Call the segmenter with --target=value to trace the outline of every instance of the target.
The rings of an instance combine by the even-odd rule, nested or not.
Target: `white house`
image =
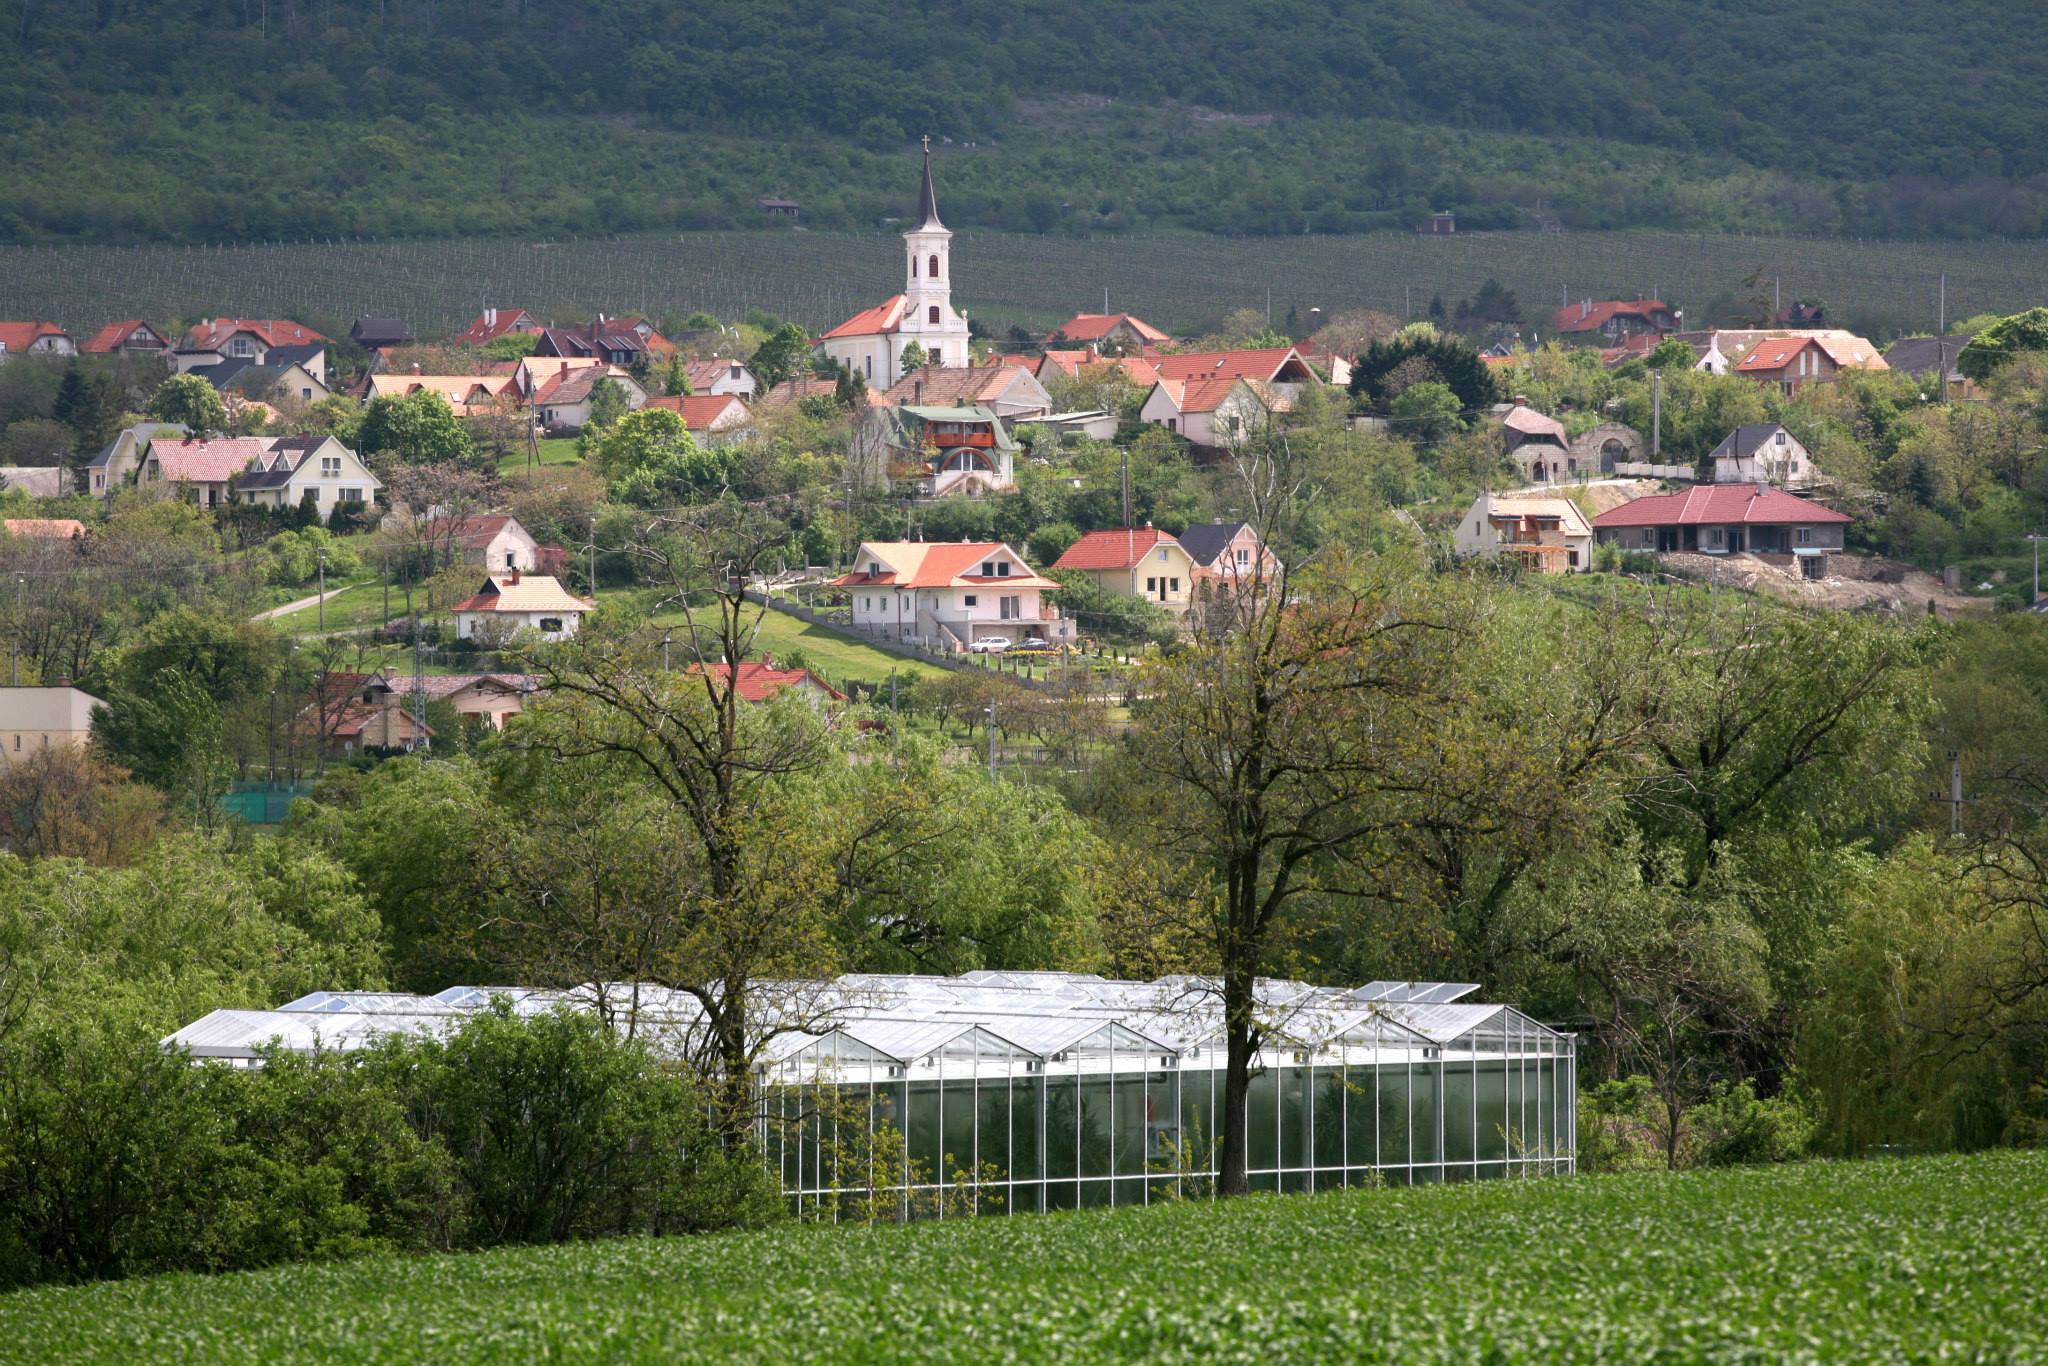
[[[636,410],[648,404],[649,395],[624,367],[601,363],[576,369],[560,371],[540,384],[532,399],[532,405],[544,427],[555,432],[572,434],[581,431],[591,419],[594,393],[600,383],[611,382],[623,393],[626,410]]]
[[[425,532],[428,543],[437,547],[446,544],[467,563],[479,565],[494,573],[512,571],[528,574],[539,568],[539,543],[514,517],[501,514],[465,516],[451,526],[445,519],[437,518],[430,523]]]
[[[1286,410],[1288,399],[1263,381],[1241,377],[1222,378],[1164,379],[1156,381],[1140,410],[1141,421],[1162,425],[1197,446],[1218,448],[1230,446],[1264,427],[1275,413]]]
[[[1024,639],[1071,640],[1074,626],[1040,597],[1060,585],[1037,574],[1017,551],[1002,543],[865,542],[858,548],[852,572],[832,582],[850,594],[855,629],[888,639],[918,642],[936,650],[961,651],[975,639],[999,636],[1012,642]]]
[[[576,636],[583,614],[595,608],[595,603],[566,592],[555,578],[548,576],[525,576],[515,570],[490,575],[476,595],[454,605],[458,639],[469,640],[494,634],[502,639],[521,629],[531,629],[547,640],[562,640]]]
[[[1808,450],[1780,424],[1757,424],[1740,426],[1711,451],[1715,484],[1771,484],[1788,489],[1809,488],[1819,481],[1819,473]]]
[[[1460,558],[1475,557],[1492,559],[1507,555],[1518,559],[1527,570],[1542,573],[1588,572],[1592,565],[1593,527],[1579,507],[1568,498],[1504,497],[1482,493],[1465,513],[1454,535],[1454,551]]]
[[[686,362],[685,369],[692,394],[700,396],[717,396],[732,395],[751,400],[758,387],[757,380],[742,360],[734,358],[713,358]]]
[[[927,139],[917,223],[903,234],[906,250],[906,285],[905,292],[851,317],[815,340],[814,351],[862,376],[871,390],[886,391],[902,377],[901,354],[908,344],[916,341],[931,364],[964,369],[972,364],[967,319],[952,307],[950,299],[950,231],[943,225],[936,208]]]

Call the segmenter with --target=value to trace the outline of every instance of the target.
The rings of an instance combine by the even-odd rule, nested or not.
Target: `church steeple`
[[[916,230],[940,229],[944,227],[937,211],[931,171],[929,135],[925,135],[922,140],[923,148],[923,167]]]

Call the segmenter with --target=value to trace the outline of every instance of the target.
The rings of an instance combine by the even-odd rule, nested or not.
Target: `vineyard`
[[[2048,240],[1944,243],[1631,233],[1474,233],[1439,239],[1410,235],[1266,237],[1076,237],[964,232],[954,241],[962,304],[999,334],[1011,324],[1044,327],[1080,310],[1125,309],[1173,330],[1195,331],[1237,308],[1375,308],[1418,316],[1436,295],[1452,306],[1492,276],[1516,293],[1532,322],[1567,299],[1655,292],[1703,320],[1743,295],[1743,280],[1758,271],[1791,298],[1824,299],[1835,318],[1880,337],[1934,328],[1945,273],[1947,318],[2030,307],[2048,294]],[[402,316],[423,338],[457,331],[486,304],[526,306],[545,318],[568,320],[598,310],[670,317],[701,310],[732,319],[756,308],[818,328],[836,322],[901,287],[900,243],[892,236],[762,231],[540,242],[478,239],[313,242],[204,247],[0,247],[0,318],[54,318],[81,336],[114,318],[175,319],[202,315],[287,316],[342,326],[359,314]]]
[[[935,1222],[902,1229],[810,1228],[292,1267],[213,1278],[182,1275],[0,1296],[0,1362],[76,1362],[753,1361],[1652,1362],[2038,1362],[2048,1356],[2048,1297],[2039,1272],[2048,1247],[2048,1164],[2040,1153],[2004,1154],[1430,1187]]]

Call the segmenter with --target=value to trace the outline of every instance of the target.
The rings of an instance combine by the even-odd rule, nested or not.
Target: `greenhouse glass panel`
[[[1324,1066],[1315,1071],[1313,1089],[1314,1127],[1314,1147],[1311,1164],[1320,1170],[1342,1169],[1347,1163],[1345,1144],[1346,1120],[1350,1099],[1345,1069]]]
[[[1115,1078],[1112,1100],[1113,1170],[1117,1176],[1140,1176],[1145,1175],[1150,1114],[1147,1077],[1142,1073],[1126,1073]]]
[[[922,1080],[908,1082],[908,1100],[906,1129],[913,1183],[923,1185],[937,1182],[943,1169],[943,1133],[941,1121],[942,1093],[938,1081]]]
[[[944,1165],[937,1176],[941,1184],[950,1184],[964,1174],[972,1179],[975,1164],[977,1103],[977,1086],[972,1079],[945,1081],[943,1100],[943,1131]]]
[[[1010,1130],[1010,1085],[1008,1079],[991,1078],[981,1081],[978,1091],[976,1164],[980,1172],[987,1173],[993,1167],[993,1179],[1008,1180],[1013,1176]]]
[[[1079,1085],[1080,1122],[1080,1159],[1079,1174],[1084,1177],[1110,1176],[1112,1108],[1111,1081],[1107,1075],[1082,1076]]]
[[[1475,1120],[1473,1107],[1474,1083],[1471,1059],[1446,1060],[1442,1069],[1444,1160],[1447,1164],[1470,1164],[1476,1157],[1474,1142]]]
[[[1378,1080],[1379,1143],[1377,1161],[1382,1166],[1402,1165],[1411,1161],[1410,1134],[1411,1122],[1409,1068],[1397,1065],[1377,1068]]]
[[[1013,1079],[1010,1085],[1011,1131],[1013,1174],[1016,1180],[1043,1180],[1044,1125],[1046,1112],[1043,1077],[1024,1075]]]
[[[1278,1156],[1278,1081],[1273,1070],[1268,1068],[1261,1073],[1251,1078],[1247,1093],[1247,1139],[1248,1169],[1254,1171],[1270,1171],[1276,1168]],[[1223,1082],[1219,1075],[1218,1086],[1220,1092]]]
[[[1310,1090],[1307,1080],[1307,1069],[1299,1066],[1287,1066],[1278,1070],[1278,1097],[1280,1122],[1279,1145],[1279,1164],[1282,1169],[1299,1169],[1307,1166],[1311,1119],[1309,1102]]]
[[[1411,1115],[1412,1161],[1419,1164],[1434,1164],[1443,1161],[1439,1096],[1442,1068],[1438,1063],[1419,1062],[1412,1067],[1409,1074],[1412,1102]]]
[[[1045,1107],[1046,1173],[1049,1179],[1071,1179],[1079,1174],[1078,1137],[1078,1079],[1071,1076],[1047,1078]]]
[[[1477,1079],[1478,1095],[1478,1156],[1482,1161],[1503,1159],[1507,1153],[1507,1128],[1511,1120],[1506,1101],[1507,1067],[1499,1057],[1485,1057],[1479,1062]]]

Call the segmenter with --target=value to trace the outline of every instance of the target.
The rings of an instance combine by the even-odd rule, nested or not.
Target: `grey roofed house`
[[[1784,430],[1780,423],[1740,425],[1710,452],[1710,458],[1718,459],[1724,457],[1746,458],[1754,455],[1769,444],[1776,433]]]
[[[236,480],[237,492],[245,492],[288,487],[292,478],[305,464],[314,452],[333,439],[327,435],[302,433],[292,436],[278,438],[272,442],[270,452]]]
[[[1956,369],[1956,358],[1976,333],[1968,332],[1935,337],[1920,337],[1901,339],[1883,354],[1886,364],[1892,369],[1915,376],[1940,372],[1945,382],[1958,382],[1964,377]]]
[[[183,438],[192,434],[184,424],[169,422],[145,422],[122,430],[86,464],[87,492],[96,495],[109,495],[125,484],[130,476],[141,465],[151,441],[160,437]]]
[[[416,339],[405,324],[399,318],[362,316],[356,319],[350,330],[350,339],[366,349],[373,350],[413,344]]]
[[[1248,525],[1242,521],[1191,524],[1176,538],[1198,566],[1211,567],[1233,539]]]
[[[292,364],[300,364],[317,376],[320,372],[312,364],[323,356],[327,348],[321,342],[301,345],[279,346],[270,349],[265,358],[265,366],[274,369],[281,369]]]
[[[0,466],[0,491],[22,490],[38,498],[52,498],[61,496],[70,491],[69,472],[61,465],[47,466]]]

